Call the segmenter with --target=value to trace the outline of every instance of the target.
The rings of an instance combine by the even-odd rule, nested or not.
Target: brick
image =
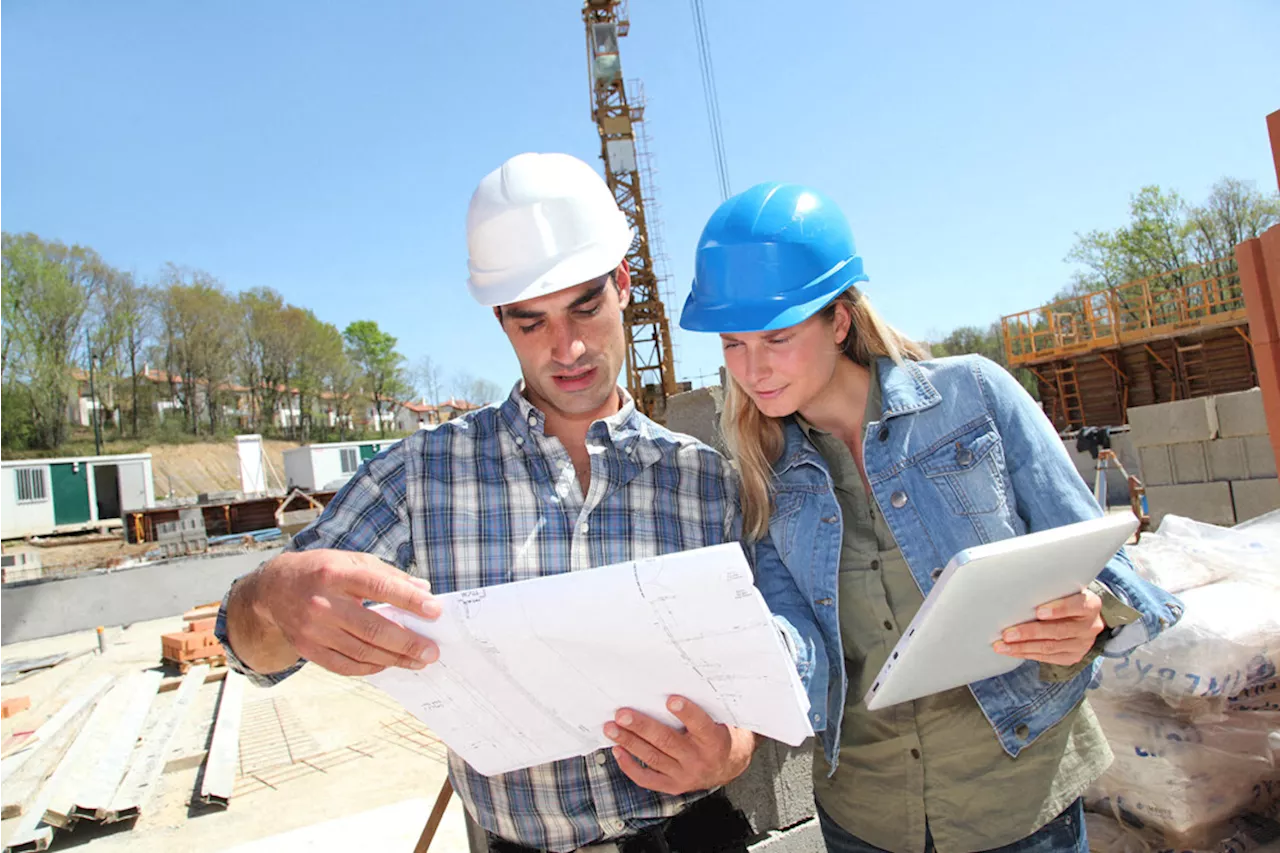
[[[1200,397],[1191,399],[1130,408],[1128,412],[1130,434],[1135,447],[1211,440],[1217,437],[1219,427],[1214,397]]]
[[[1215,402],[1219,423],[1219,436],[1225,438],[1258,435],[1266,435],[1268,430],[1261,389],[1257,387],[1246,391],[1217,395]]]
[[[1269,436],[1249,436],[1244,438],[1243,442],[1250,479],[1277,477],[1277,471],[1276,460]]]
[[[216,626],[216,618],[206,618],[186,623],[185,632],[206,632],[213,631]]]
[[[1235,514],[1238,522],[1246,521],[1280,508],[1280,479],[1270,478],[1241,481],[1231,483]]]
[[[1140,468],[1140,477],[1145,485],[1168,485],[1173,484],[1173,471],[1171,458],[1168,445],[1157,445],[1149,447],[1139,448]]]
[[[1216,440],[1206,443],[1206,455],[1208,466],[1208,481],[1247,480],[1250,476],[1245,453],[1243,438],[1221,438]]]
[[[1174,483],[1181,484],[1203,483],[1209,480],[1206,448],[1207,442],[1187,442],[1169,446],[1172,466]]]
[[[1234,509],[1230,483],[1204,483],[1187,485],[1150,486],[1146,490],[1153,528],[1158,528],[1165,515],[1174,514],[1207,523],[1228,526],[1235,523]]]
[[[0,718],[6,719],[28,709],[31,704],[29,696],[18,696],[5,699],[0,703]]]

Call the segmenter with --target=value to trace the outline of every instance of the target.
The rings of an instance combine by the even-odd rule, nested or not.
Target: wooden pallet
[[[210,667],[226,667],[226,657],[224,653],[203,658],[181,661],[166,657],[162,657],[162,664],[170,665],[176,668],[180,673],[185,675],[193,666],[200,665],[207,665]]]

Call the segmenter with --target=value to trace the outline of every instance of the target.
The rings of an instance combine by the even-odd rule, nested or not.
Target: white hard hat
[[[481,181],[471,199],[467,220],[469,291],[484,306],[501,306],[572,287],[610,272],[623,260],[633,240],[633,232],[602,178],[589,165],[571,155],[526,153],[511,158]]]

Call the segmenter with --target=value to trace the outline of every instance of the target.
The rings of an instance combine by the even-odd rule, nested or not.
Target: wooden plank
[[[54,826],[45,820],[47,809],[70,779],[76,774],[79,765],[94,743],[93,731],[103,717],[96,706],[84,727],[75,738],[52,774],[44,783],[30,808],[26,809],[12,832],[4,849],[5,853],[46,850],[52,839]],[[92,695],[96,699],[100,691]],[[113,679],[107,677],[109,683]]]
[[[0,767],[0,781],[5,781],[37,753],[71,720],[98,698],[113,680],[112,676],[102,675],[90,683],[49,719],[37,729],[21,748],[5,758]]]
[[[231,673],[224,682],[208,757],[206,762],[201,790],[201,798],[205,803],[227,807],[233,793],[239,760],[239,739],[245,677],[237,673]]]
[[[43,748],[5,781],[3,787],[3,806],[2,819],[7,820],[25,813],[47,779],[57,767],[90,715],[92,706],[82,706],[75,715],[55,732],[49,735]]]
[[[158,693],[164,693],[169,692],[178,688],[184,680],[185,676],[165,679],[161,682],[157,690]],[[208,684],[223,680],[228,675],[228,670],[224,669],[220,669],[209,673],[205,678],[204,683]]]
[[[143,736],[143,740],[133,757],[124,777],[103,817],[107,823],[127,819],[141,813],[155,790],[173,740],[208,672],[208,666],[201,665],[192,668],[184,678],[171,707]]]
[[[104,739],[95,752],[96,759],[83,782],[68,797],[69,810],[67,816],[70,820],[83,819],[99,820],[103,818],[117,789],[122,781],[131,756],[136,746],[149,711],[157,694],[156,690],[162,676],[159,671],[153,670],[133,674],[126,683],[117,688],[123,695],[121,712],[113,719]]]

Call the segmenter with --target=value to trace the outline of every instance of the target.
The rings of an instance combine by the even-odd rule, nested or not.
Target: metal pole
[[[93,404],[91,415],[94,433],[95,455],[101,455],[101,440],[97,410],[98,405],[96,395],[94,376],[94,355],[88,333],[86,331],[86,341],[89,357],[89,373],[91,400]]]

